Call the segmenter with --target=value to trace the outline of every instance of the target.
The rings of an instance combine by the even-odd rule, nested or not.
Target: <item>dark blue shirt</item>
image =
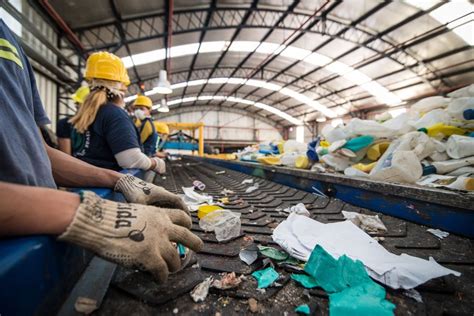
[[[59,138],[66,138],[70,139],[71,138],[72,126],[68,121],[70,118],[66,118],[61,119],[57,122],[56,133]]]
[[[125,150],[135,148],[140,148],[140,144],[138,132],[131,120],[123,109],[110,102],[101,106],[98,111],[95,120],[84,134],[80,134],[74,128],[71,139],[73,156],[96,166],[111,169],[117,170],[121,169],[114,156],[115,155]]]
[[[56,188],[52,173],[51,164],[46,152],[41,134],[38,126],[49,124],[50,122],[45,112],[37,90],[34,73],[21,47],[2,19],[0,19],[0,181],[27,185]]]

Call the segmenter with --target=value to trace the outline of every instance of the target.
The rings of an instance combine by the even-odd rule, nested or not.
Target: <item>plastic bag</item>
[[[449,138],[446,144],[446,151],[449,157],[456,159],[462,158],[470,156],[474,156],[474,137],[470,137],[458,135],[453,135],[449,137]]]
[[[217,210],[211,213],[210,213],[202,218],[199,223],[200,228],[206,231],[214,231],[218,241],[226,241],[239,236],[240,235],[241,225],[240,214],[232,212],[228,210]]]
[[[334,154],[326,154],[328,155],[324,155],[321,159],[323,162],[337,171],[342,171],[349,167],[351,163],[348,158],[342,158],[341,156]]]
[[[283,146],[284,153],[291,153],[295,152],[300,153],[306,153],[307,149],[307,145],[301,142],[299,142],[295,140],[287,140]]]
[[[382,126],[387,128],[393,130],[396,135],[402,135],[414,130],[414,127],[409,124],[408,125],[410,117],[408,113],[404,113],[396,117],[382,123]]]
[[[375,121],[367,120],[362,120],[357,118],[353,118],[347,125],[346,129],[346,133],[350,136],[364,135],[368,135],[373,136],[378,138],[383,137],[393,137],[397,134],[397,130],[386,126]]]
[[[464,98],[457,98],[452,100],[449,104],[447,108],[447,113],[453,117],[454,118],[460,120],[464,120],[464,111],[468,110],[469,109],[474,109],[474,97],[466,97]]]
[[[325,139],[331,143],[335,142],[336,141],[346,139],[348,136],[344,130],[344,128],[340,126],[334,127],[330,125],[325,125],[321,132]]]
[[[411,106],[410,110],[411,112],[415,111],[421,113],[425,113],[434,110],[434,109],[443,108],[447,107],[449,102],[450,102],[450,98],[446,98],[441,96],[435,96],[431,97],[425,98],[417,102]]]
[[[297,152],[288,152],[284,151],[286,152],[280,157],[280,161],[282,165],[290,167],[295,167],[295,163],[298,156],[299,157],[301,154]]]
[[[474,97],[474,84],[472,84],[470,85],[454,91],[448,94],[449,97],[454,98],[470,97]]]
[[[427,113],[418,120],[416,121],[411,121],[409,124],[413,126],[413,127],[417,129],[421,128],[425,128],[429,127],[438,123],[442,123],[447,124],[451,119],[450,115],[444,110],[442,109],[437,109]]]

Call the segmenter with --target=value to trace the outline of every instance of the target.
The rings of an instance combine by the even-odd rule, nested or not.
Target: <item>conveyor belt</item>
[[[223,197],[221,190],[230,189],[236,193],[230,197],[231,204],[225,207],[242,214],[242,236],[226,243],[217,243],[213,233],[203,233],[195,216],[192,230],[206,242],[202,252],[197,255],[200,268],[196,266],[187,268],[170,278],[165,285],[156,285],[146,273],[119,268],[98,314],[107,315],[205,314],[210,315],[249,314],[247,299],[252,298],[258,299],[262,314],[281,315],[287,312],[291,315],[298,304],[309,304],[317,315],[328,315],[328,299],[324,291],[317,289],[308,291],[289,280],[290,271],[276,268],[283,277],[279,282],[283,286],[270,288],[263,292],[256,291],[256,281],[250,275],[237,290],[221,291],[213,288],[204,303],[194,303],[188,292],[207,276],[233,271],[247,275],[261,267],[261,263],[248,266],[240,261],[238,254],[242,247],[252,242],[276,246],[271,239],[272,229],[285,218],[277,210],[303,202],[314,219],[325,223],[343,220],[341,210],[371,214],[375,213],[332,198],[321,197],[262,179],[206,163],[183,159],[169,164],[167,175],[155,179],[156,183],[175,193],[182,193],[181,186],[191,186],[195,179],[207,184],[204,192],[216,198]],[[384,237],[382,245],[392,252],[398,254],[405,253],[427,259],[431,256],[441,264],[461,272],[461,277],[448,276],[433,280],[417,288],[423,298],[423,303],[419,303],[398,291],[387,289],[387,298],[397,306],[396,315],[474,315],[474,254],[472,240],[452,234],[441,241],[426,231],[426,227],[389,216],[379,215],[389,231],[377,236]],[[249,177],[259,184],[259,189],[251,193],[244,193],[247,186],[240,183]],[[225,174],[215,174],[224,169]]]

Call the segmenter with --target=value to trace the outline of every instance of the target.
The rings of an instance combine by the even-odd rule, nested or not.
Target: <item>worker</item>
[[[73,140],[73,155],[78,158],[93,165],[114,170],[125,168],[136,168],[144,170],[150,170],[160,173],[165,173],[165,161],[157,157],[149,157],[142,152],[139,136],[135,127],[124,109],[124,95],[130,82],[126,68],[120,58],[108,52],[97,52],[90,55],[86,62],[85,77],[88,82],[91,91],[78,111],[70,120],[74,128],[72,134]]]
[[[155,156],[161,158],[165,158],[167,157],[167,153],[163,151],[163,149],[169,135],[169,128],[167,124],[163,122],[159,122],[155,121],[154,123],[155,127],[158,136],[157,143],[157,147],[156,145],[157,150]]]
[[[108,260],[127,266],[149,271],[159,281],[164,281],[170,272],[180,269],[180,259],[173,243],[180,243],[196,251],[202,247],[202,241],[190,232],[191,220],[185,211],[187,207],[179,197],[159,187],[132,176],[91,165],[50,147],[42,139],[38,126],[50,123],[40,100],[33,71],[20,45],[6,24],[0,19],[0,130],[0,236],[46,234],[59,235],[60,240],[71,242],[91,250]],[[83,191],[79,194],[57,190],[57,185],[65,187],[99,187],[112,188],[123,194],[128,203],[119,203],[103,199],[90,191]],[[106,66],[116,65],[121,72],[125,82],[125,68],[120,68],[120,63],[108,64],[104,62]],[[93,100],[107,98],[100,94],[95,94]],[[96,82],[91,87],[97,87]]]
[[[138,95],[133,104],[135,118],[135,125],[139,130],[141,143],[143,144],[144,153],[150,157],[154,157],[157,149],[157,145],[158,135],[152,117],[151,118],[152,101],[149,97],[142,95]]]
[[[69,121],[70,117],[66,117],[59,120],[57,123],[56,133],[58,138],[58,149],[70,155],[72,154],[71,144],[72,126]],[[81,86],[76,90],[74,94],[71,95],[71,98],[74,102],[77,110],[83,104],[85,99],[90,92],[89,86]]]

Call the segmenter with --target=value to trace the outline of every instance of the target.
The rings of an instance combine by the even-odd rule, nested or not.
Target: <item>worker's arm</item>
[[[68,138],[62,138],[58,137],[58,149],[63,152],[69,155],[72,155],[71,150],[71,140]]]
[[[63,233],[74,217],[75,211],[78,207],[80,203],[79,195],[71,193],[47,188],[35,187],[0,182],[0,236],[13,235],[50,234],[58,234]]]
[[[72,187],[100,187],[113,188],[117,182],[123,175],[115,171],[94,166],[66,154],[60,151],[50,147],[46,144],[44,144],[52,166],[53,175],[56,182],[59,186]]]

